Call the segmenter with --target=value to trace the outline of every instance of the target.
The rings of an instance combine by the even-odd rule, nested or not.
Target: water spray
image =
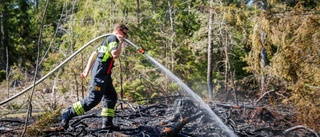
[[[185,93],[191,97],[191,98],[199,103],[201,108],[205,111],[204,112],[211,116],[210,118],[214,121],[218,123],[217,124],[221,129],[222,130],[226,132],[226,135],[227,133],[229,137],[236,137],[235,133],[228,127],[222,121],[212,110],[209,106],[209,105],[204,102],[197,94],[195,94],[193,90],[192,90],[183,82],[175,75],[169,70],[153,58],[146,53],[145,53],[143,49],[140,48],[133,43],[126,39],[124,39],[128,44],[132,46],[141,53],[145,55],[145,57],[149,59],[149,60],[163,71],[173,79],[184,89]]]
[[[211,116],[212,116],[212,120],[216,121],[218,126],[223,130],[231,137],[236,137],[236,136],[233,131],[231,131],[211,109],[208,105],[184,83],[176,76],[170,71],[165,67],[150,56],[147,54],[145,52],[142,48],[140,48],[130,41],[124,38],[124,42],[125,41],[130,45],[134,47],[139,53],[143,54],[152,62],[161,69],[167,74],[171,76],[171,78],[178,82],[181,87],[185,90],[188,95],[196,101],[200,103],[200,107],[204,108],[205,111]],[[15,95],[5,100],[0,102],[0,106],[1,106],[25,93],[33,87],[37,85],[47,78],[47,77],[51,75],[65,64],[75,56],[78,54],[85,48],[95,41],[99,39],[114,34],[104,34],[102,35],[97,37],[93,39],[79,49],[71,55],[56,67],[43,77],[34,83],[34,85],[31,85],[22,91]]]

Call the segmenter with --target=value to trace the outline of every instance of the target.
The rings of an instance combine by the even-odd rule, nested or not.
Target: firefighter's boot
[[[120,127],[119,126],[115,126],[113,123],[113,117],[105,116],[102,118],[102,129],[112,130],[115,131],[119,131],[120,129]]]
[[[66,109],[62,112],[61,121],[61,125],[64,130],[67,130],[69,126],[69,121],[75,116],[77,115],[75,113],[73,107],[70,107]]]

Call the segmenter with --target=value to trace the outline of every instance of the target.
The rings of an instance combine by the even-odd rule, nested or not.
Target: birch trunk
[[[209,18],[208,31],[208,59],[207,76],[207,85],[208,97],[209,101],[212,101],[212,90],[213,86],[212,79],[213,64],[212,61],[213,61],[212,56],[212,52],[213,48],[212,43],[213,45],[212,40],[212,28],[213,16],[213,12],[210,8]],[[210,7],[214,6],[213,5],[213,0],[210,0]]]
[[[171,71],[175,70],[174,69],[174,60],[173,55],[174,57],[173,50],[173,37],[175,32],[174,21],[174,17],[172,4],[171,2],[173,1],[169,0],[168,0],[169,12],[169,13],[171,28],[170,42],[169,44],[171,52]]]

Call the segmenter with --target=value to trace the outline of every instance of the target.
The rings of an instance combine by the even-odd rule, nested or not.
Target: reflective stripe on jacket
[[[117,47],[118,42],[117,44],[117,42],[113,42],[109,43],[109,44],[105,46],[106,45],[101,45],[98,49],[97,51],[100,53],[104,53],[104,55],[102,59],[102,62],[106,62],[109,57],[112,57],[111,53],[111,49]]]

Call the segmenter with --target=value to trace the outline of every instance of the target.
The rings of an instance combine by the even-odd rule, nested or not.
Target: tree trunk
[[[70,42],[71,48],[70,46],[71,51],[70,55],[74,53],[74,46],[75,46],[73,42],[74,36],[73,32],[74,34],[73,28],[74,24],[74,20],[73,17],[75,16],[71,16],[70,20],[72,23],[72,25],[68,27],[70,27],[70,32],[69,30],[70,34]],[[75,8],[76,2],[72,2],[72,5],[71,14],[74,15]]]
[[[174,22],[174,18],[173,7],[171,1],[172,0],[168,0],[169,12],[170,21],[171,25],[171,30],[173,34],[175,31]]]
[[[81,95],[83,100],[84,96],[84,88],[85,90],[84,84],[84,80],[85,79],[81,78]],[[84,60],[83,57],[83,53],[81,53],[81,70],[84,70],[83,67],[84,62],[82,61]]]
[[[109,27],[111,30],[112,33],[113,30],[114,18],[113,20],[114,16],[114,8],[113,10],[114,6],[113,8],[114,3],[112,0],[110,3],[110,18],[109,22],[110,20]],[[111,28],[112,28],[112,29],[111,29]]]
[[[6,75],[7,89],[7,97],[9,98],[10,97],[9,92],[10,94],[9,89],[9,59],[8,46],[6,46],[6,56],[7,60],[6,67]]]
[[[264,74],[265,70],[265,66],[268,64],[267,53],[264,47],[263,48],[262,46],[260,55],[261,57],[261,67],[262,71],[261,82],[261,89],[262,95],[266,90],[265,88],[266,84],[266,76]]]
[[[262,72],[261,79],[261,88],[260,86],[261,91],[261,95],[266,91],[265,86],[266,88],[266,76],[264,75],[265,73],[265,66],[268,65],[268,61],[269,62],[267,57],[267,53],[265,47],[266,39],[267,35],[265,31],[261,28],[261,34],[260,32],[261,38],[262,47],[260,51],[261,63],[261,68]],[[267,2],[266,0],[262,0],[261,3],[261,7],[263,10],[267,10]]]
[[[157,8],[157,2],[156,1],[152,1],[152,11],[155,15]]]
[[[137,9],[136,14],[137,20],[138,28],[140,28],[140,0],[137,0]]]
[[[26,113],[30,115],[27,115],[24,126],[23,132],[21,136],[24,136],[26,132],[26,129],[29,117],[33,116],[32,115],[32,100],[34,92],[35,92],[36,80],[37,75],[38,71],[39,62],[40,52],[40,48],[42,45],[42,35],[44,23],[45,15],[46,15],[49,3],[49,0],[47,0],[46,3],[45,9],[43,15],[42,13],[42,17],[40,27],[39,35],[37,45],[37,49],[38,49],[35,68],[35,73],[33,79],[33,86],[31,94],[28,100],[28,113]]]
[[[226,98],[225,102],[226,101],[227,103],[228,99],[229,91],[228,87],[229,79],[228,73],[229,69],[229,64],[228,49],[228,45],[227,38],[226,39],[224,44],[225,60],[225,93],[227,93]],[[227,35],[225,36],[227,37]]]
[[[212,92],[213,88],[212,77],[213,65],[212,52],[213,48],[212,43],[213,45],[212,40],[212,28],[213,16],[213,12],[210,8],[209,18],[208,31],[208,59],[207,76],[207,85],[208,97],[209,101],[212,101]],[[210,0],[210,7],[214,6],[213,5],[213,0]]]
[[[174,17],[172,4],[171,2],[173,1],[169,0],[168,0],[169,12],[170,21],[171,27],[171,31],[170,42],[171,58],[171,71],[175,70],[174,69],[174,60],[173,55],[174,57],[173,50],[173,37],[175,32],[174,21]]]
[[[239,106],[238,100],[237,97],[237,93],[234,82],[234,78],[235,70],[234,72],[230,72],[230,80],[231,82],[234,95],[234,99],[237,106]]]
[[[34,4],[37,9],[38,9],[38,0],[34,0]]]
[[[5,54],[6,56],[6,61],[4,61],[4,57],[0,57],[0,62],[1,68],[4,64],[6,67],[5,66],[6,71],[6,75],[7,89],[7,94],[8,98],[10,96],[9,93],[9,49],[8,51],[9,46],[8,41],[8,36],[7,29],[5,29],[7,25],[7,10],[8,12],[7,6],[7,2],[5,0],[1,0],[2,5],[1,20],[1,47],[6,47],[4,48],[0,48],[1,52]]]

